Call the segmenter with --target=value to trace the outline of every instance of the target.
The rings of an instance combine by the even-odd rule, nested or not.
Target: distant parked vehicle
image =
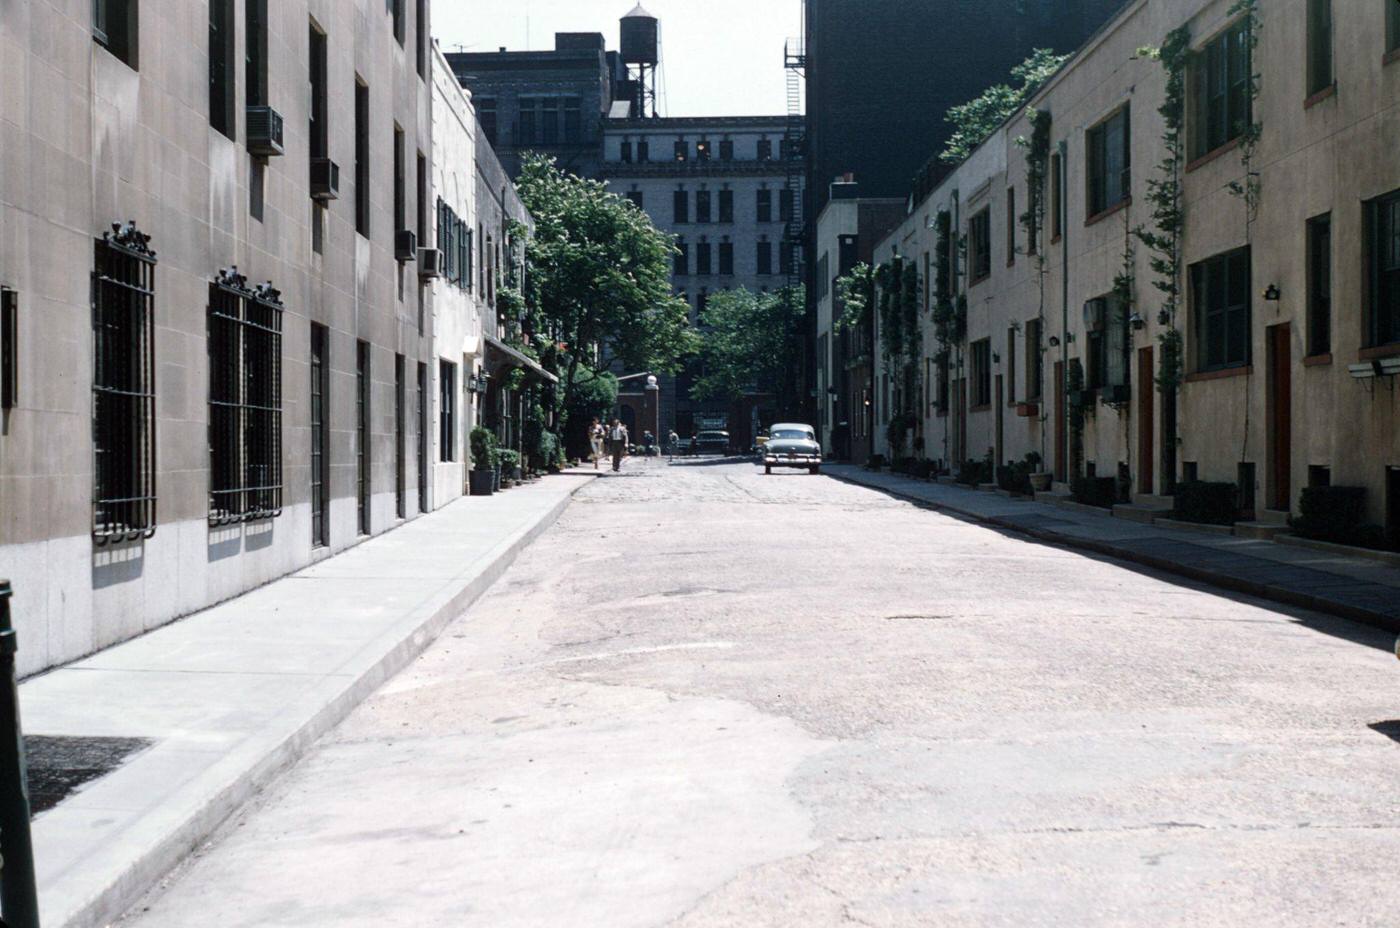
[[[763,429],[759,431],[754,440],[754,444],[752,449],[753,453],[761,456],[765,445],[769,440],[770,434],[768,429]]]
[[[707,431],[700,431],[696,437],[693,452],[703,454],[709,453],[718,454],[724,454],[728,452],[730,444],[730,437],[727,431],[711,430]]]
[[[809,425],[798,423],[780,423],[771,427],[769,437],[761,452],[765,474],[772,474],[772,467],[785,467],[806,468],[813,476],[820,472],[821,448],[815,437],[815,430]]]

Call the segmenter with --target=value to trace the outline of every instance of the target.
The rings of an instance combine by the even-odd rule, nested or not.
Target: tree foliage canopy
[[[780,408],[786,408],[796,398],[786,395],[795,389],[796,370],[801,354],[804,305],[803,289],[799,287],[772,293],[755,293],[743,288],[716,292],[709,297],[702,323],[704,334],[701,353],[703,372],[694,383],[691,396],[698,400],[734,400],[751,391],[776,394]]]
[[[944,163],[957,164],[964,160],[1007,119],[1017,112],[1050,76],[1054,74],[1069,56],[1056,54],[1050,49],[1036,49],[1026,60],[1012,69],[1011,76],[1016,84],[997,83],[972,100],[949,109],[945,120],[955,128],[939,157]]]

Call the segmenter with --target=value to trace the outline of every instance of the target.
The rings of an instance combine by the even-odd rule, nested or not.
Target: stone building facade
[[[674,261],[674,289],[690,303],[692,322],[701,325],[707,296],[724,289],[746,288],[753,292],[774,291],[786,286],[792,252],[783,248],[785,224],[802,189],[789,190],[782,148],[788,117],[685,117],[607,120],[604,126],[601,174],[612,192],[627,198],[649,215],[657,228],[676,237],[679,252]],[[747,446],[735,430],[748,434],[752,423],[733,421],[726,403],[699,403],[688,398],[694,370],[675,377],[662,377],[660,409],[663,434],[672,427],[684,436],[724,419],[736,441]]]
[[[0,147],[0,284],[6,292],[5,375],[14,374],[0,424],[0,569],[14,582],[21,671],[28,674],[83,655],[317,561],[420,513],[415,375],[433,361],[431,289],[419,284],[415,245],[431,161],[427,2],[386,5],[378,0],[200,0],[169,16],[169,4],[98,1],[82,4],[9,3],[0,19]]]
[[[917,398],[876,391],[879,421],[912,407],[926,455],[951,466],[989,454],[1000,463],[1037,451],[1060,482],[1087,474],[1118,478],[1122,496],[1153,504],[1181,478],[1237,482],[1240,510],[1277,523],[1296,511],[1300,488],[1325,483],[1366,487],[1368,521],[1400,531],[1400,429],[1395,400],[1400,359],[1400,5],[1393,1],[1279,0],[1243,17],[1225,0],[1164,4],[1139,0],[1126,6],[1011,120],[908,212],[905,222],[876,249],[877,261],[899,255],[920,269],[924,304],[923,353]],[[1181,212],[1179,303],[1173,315],[1156,285],[1164,280],[1134,229],[1158,230],[1149,182],[1162,180],[1167,72],[1162,63],[1137,52],[1182,28],[1187,50],[1183,79],[1184,136],[1178,174]],[[949,301],[966,300],[966,335],[940,359],[930,309],[939,303],[939,254],[958,238],[940,233],[944,221],[968,244],[950,251]],[[1046,113],[1045,222],[1033,243],[1020,217],[1029,202],[1028,172],[1036,131],[1029,111]],[[1179,337],[1183,362],[1178,377],[1164,360]]]

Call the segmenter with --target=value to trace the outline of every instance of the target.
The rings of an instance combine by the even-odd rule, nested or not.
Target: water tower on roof
[[[634,114],[639,117],[649,115],[656,116],[656,72],[659,61],[659,22],[639,4],[620,20],[620,44],[621,58],[628,70],[628,86],[635,90]]]

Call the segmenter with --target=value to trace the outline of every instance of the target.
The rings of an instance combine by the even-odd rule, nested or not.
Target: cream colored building
[[[1188,478],[1239,482],[1241,508],[1275,520],[1297,510],[1298,491],[1311,483],[1365,486],[1371,522],[1400,527],[1400,200],[1400,4],[1393,0],[1260,0],[1252,32],[1229,0],[1138,0],[1111,20],[1009,121],[939,184],[876,249],[878,261],[898,254],[918,265],[926,296],[918,418],[925,456],[952,464],[988,455],[1003,463],[1035,450],[1062,483],[1077,475],[1115,476],[1141,502]],[[1143,50],[1182,26],[1189,32],[1190,59],[1185,71],[1180,304],[1175,319],[1159,318],[1163,304],[1149,250],[1132,232],[1155,227],[1148,182],[1162,178],[1166,69]],[[931,318],[943,212],[967,245],[954,247],[953,295],[967,298],[967,335],[940,368]],[[1049,116],[1045,225],[1033,250],[1020,216],[1027,209],[1032,109]],[[1174,420],[1154,382],[1162,374],[1163,335],[1181,332],[1184,361]],[[896,403],[886,391],[877,389],[877,420],[887,422]],[[1083,435],[1074,434],[1073,400],[1084,402]],[[1068,395],[1076,367],[1088,392]],[[1246,144],[1249,124],[1258,124],[1257,145]]]

